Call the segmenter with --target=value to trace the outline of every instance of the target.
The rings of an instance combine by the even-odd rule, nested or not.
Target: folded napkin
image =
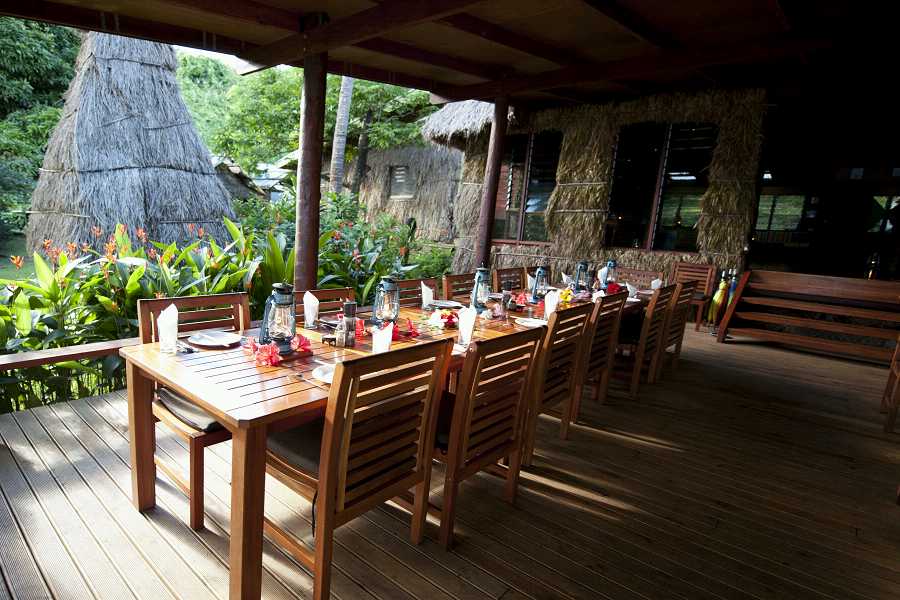
[[[628,291],[628,296],[632,298],[637,297],[638,291],[636,287],[629,283],[625,283]]]
[[[563,272],[562,275],[562,280],[564,285],[566,286],[570,285],[574,282],[572,278],[567,274]]]
[[[544,304],[545,310],[544,319],[549,319],[550,315],[555,311],[559,302],[559,292],[555,290],[547,293],[544,299]]]
[[[304,311],[304,323],[307,328],[314,328],[318,319],[319,307],[319,299],[309,291],[306,291],[303,297]]]
[[[592,302],[596,302],[603,298],[607,294],[602,290],[601,290],[594,292],[592,295]]]
[[[430,287],[421,282],[422,307],[427,308],[431,305],[434,299],[434,290]]]
[[[373,342],[372,340],[373,353],[382,353],[390,351],[393,334],[394,322],[390,322],[382,328],[374,328],[372,332]]]
[[[466,307],[458,310],[459,322],[459,340],[460,344],[468,346],[471,341],[478,313],[477,309],[473,307]]]
[[[157,335],[160,343],[160,351],[164,353],[169,353],[173,354],[177,352],[178,316],[178,309],[174,304],[170,304],[167,308],[160,312],[156,320]]]
[[[527,288],[530,292],[534,287],[535,282],[535,278],[531,275],[527,275]]]
[[[662,280],[658,278],[656,278],[651,281],[651,290],[655,290],[660,288],[662,285]]]

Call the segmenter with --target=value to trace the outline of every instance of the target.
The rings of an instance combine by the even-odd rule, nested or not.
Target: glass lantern
[[[607,289],[607,284],[616,281],[616,270],[617,262],[613,259],[609,259],[606,264],[599,272],[600,287],[604,290]]]
[[[393,278],[389,277],[382,277],[376,288],[375,299],[373,309],[373,321],[380,326],[388,322],[396,322],[399,315],[399,288]]]
[[[574,291],[577,293],[588,289],[588,285],[587,278],[589,266],[587,261],[582,260],[577,263],[575,275],[573,285],[574,283]]]
[[[470,305],[478,309],[484,309],[490,292],[489,275],[489,269],[481,267],[476,270],[473,288],[471,294]]]
[[[271,295],[267,298],[260,328],[260,342],[264,344],[275,342],[281,355],[286,355],[292,352],[291,344],[296,332],[296,312],[292,285],[285,283],[275,283]]]
[[[534,278],[534,282],[531,294],[532,298],[532,302],[537,303],[545,296],[548,290],[547,272],[547,268],[543,266],[536,267]]]

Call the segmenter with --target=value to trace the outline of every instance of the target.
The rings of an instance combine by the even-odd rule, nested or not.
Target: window
[[[801,195],[777,195],[761,194],[759,200],[756,227],[757,231],[796,231],[800,224],[803,214],[805,197]]]
[[[708,185],[708,173],[718,134],[717,125],[701,123],[640,123],[623,127],[619,135],[614,162],[614,171],[606,235],[607,245],[664,250],[695,251],[697,238],[696,226],[700,213],[700,200]]]
[[[547,241],[544,216],[550,196],[556,184],[556,173],[563,135],[558,132],[544,132],[535,134],[508,135],[504,142],[504,154],[496,200],[493,238],[500,240],[529,241],[541,242]]]
[[[408,166],[391,166],[389,169],[389,197],[392,199],[398,199],[400,200],[413,198],[413,185]]]

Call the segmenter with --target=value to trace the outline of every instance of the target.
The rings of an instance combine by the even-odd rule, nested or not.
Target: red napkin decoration
[[[403,337],[415,338],[421,335],[419,331],[410,319],[407,319],[407,331],[401,332],[399,327],[395,324],[395,325],[392,331],[392,341],[396,341]]]
[[[612,282],[607,284],[607,290],[606,290],[608,294],[613,294],[617,293],[621,290],[621,286],[614,282]]]
[[[519,305],[524,305],[528,303],[528,298],[527,296],[524,292],[519,294],[516,298],[516,303]]]
[[[356,320],[355,337],[358,341],[365,337],[366,333],[365,327],[363,319],[358,318]]]
[[[449,310],[443,310],[441,313],[441,319],[443,320],[445,328],[455,328],[458,324],[458,315],[455,311]]]

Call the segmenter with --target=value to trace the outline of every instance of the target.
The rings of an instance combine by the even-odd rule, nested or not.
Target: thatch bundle
[[[360,188],[360,198],[367,208],[367,217],[371,222],[377,215],[386,214],[392,215],[403,221],[411,217],[416,220],[418,235],[430,240],[448,242],[453,241],[453,206],[460,180],[462,152],[436,144],[429,143],[423,146],[408,146],[370,152],[367,158],[367,173]],[[409,176],[413,178],[414,195],[411,199],[390,199],[391,166],[407,166]],[[348,170],[354,172],[355,165]]]
[[[177,59],[172,46],[98,33],[89,33],[84,37],[76,65],[76,74],[66,93],[63,115],[51,137],[32,202],[27,231],[29,248],[34,249],[47,237],[61,242],[91,242],[92,225],[109,232],[119,223],[144,229],[151,239],[165,242],[189,240],[188,224],[196,224],[215,236],[224,236],[222,216],[233,216],[228,195],[211,162],[209,152],[196,132],[189,113],[182,100],[176,79]]]
[[[452,146],[462,150],[466,147],[469,138],[480,136],[490,125],[493,119],[493,104],[480,101],[470,100],[459,102],[449,103],[430,115],[424,122],[422,128],[422,134],[426,139],[436,143]]]
[[[555,130],[564,133],[557,173],[557,184],[551,196],[547,213],[547,228],[551,244],[548,248],[501,246],[495,248],[494,264],[500,266],[532,264],[537,256],[556,268],[570,269],[579,259],[599,261],[614,257],[628,267],[668,271],[675,260],[715,263],[721,268],[740,267],[752,220],[765,99],[763,90],[739,90],[651,96],[620,104],[588,105],[566,109],[550,109],[533,114],[528,123],[520,123],[513,129],[537,132]],[[658,252],[605,247],[603,238],[609,203],[616,139],[621,126],[640,122],[709,122],[719,126],[718,140],[710,166],[709,186],[701,201],[701,213],[698,225],[698,253]],[[486,127],[482,125],[477,136],[468,136],[464,171],[477,180],[464,177],[458,204],[467,204],[465,181],[481,182],[487,145]],[[468,231],[460,226],[454,268],[470,268],[478,205],[476,201],[473,219],[456,223],[469,223]],[[455,133],[449,129],[449,122],[467,120],[454,112],[434,139],[456,141]]]

